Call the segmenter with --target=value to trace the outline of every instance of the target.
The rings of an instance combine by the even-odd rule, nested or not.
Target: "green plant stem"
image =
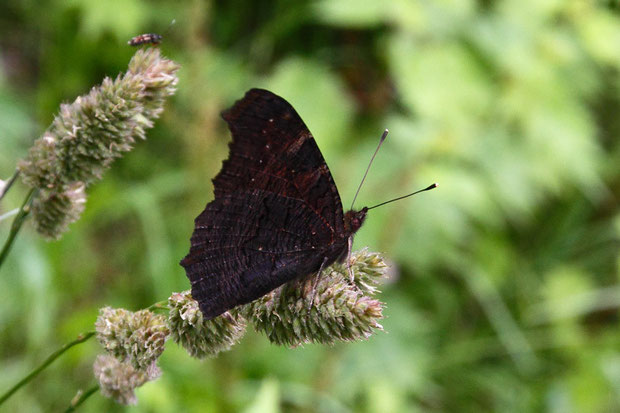
[[[26,376],[0,397],[0,406],[18,390],[30,381],[66,351],[75,345],[83,343],[95,335],[95,331],[89,331],[81,334],[74,340],[64,345],[58,350],[52,354],[40,365],[33,370]]]
[[[166,299],[165,301],[163,301],[157,302],[148,307],[147,310],[153,311],[162,310],[169,311],[168,302]]]
[[[93,394],[97,392],[101,386],[95,385],[89,389],[84,392],[80,392],[75,396],[71,402],[69,407],[65,411],[65,413],[72,412],[78,407]]]
[[[8,254],[17,235],[22,226],[30,211],[29,206],[34,194],[35,189],[31,189],[28,193],[15,218],[11,226],[9,235],[0,253],[0,268],[3,264],[5,259]]]
[[[7,182],[5,186],[0,193],[0,200],[2,200],[13,184],[16,180],[19,175],[20,172],[17,168],[14,173],[11,177]]]

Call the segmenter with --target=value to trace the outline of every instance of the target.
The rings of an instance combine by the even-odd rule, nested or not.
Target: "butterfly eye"
[[[354,232],[355,232],[362,226],[363,222],[363,218],[361,218],[357,216],[353,216],[351,219],[350,223],[351,231]]]

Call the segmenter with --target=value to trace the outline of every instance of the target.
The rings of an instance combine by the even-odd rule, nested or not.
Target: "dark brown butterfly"
[[[361,226],[366,215],[366,208],[344,214],[339,194],[328,168],[309,130],[291,105],[282,98],[266,90],[252,89],[231,108],[222,114],[233,135],[229,156],[214,181],[215,198],[196,219],[189,254],[181,261],[191,282],[193,299],[197,300],[205,317],[210,319],[236,306],[253,301],[292,279],[312,273],[346,255],[349,239]]]
[[[191,283],[192,293],[206,319],[214,318],[229,309],[252,301],[293,279],[314,273],[338,260],[344,259],[349,251],[353,236],[363,223],[369,208],[344,213],[336,185],[311,133],[294,109],[286,100],[266,90],[253,89],[221,115],[233,133],[229,157],[213,181],[215,198],[196,219],[189,253],[181,262]]]

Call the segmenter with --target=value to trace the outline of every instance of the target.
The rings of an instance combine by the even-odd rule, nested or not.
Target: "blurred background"
[[[125,44],[133,36],[150,31],[163,35],[162,52],[182,65],[177,93],[148,137],[109,170],[101,182],[89,188],[85,214],[59,242],[44,242],[26,225],[0,275],[0,389],[5,390],[61,345],[92,328],[99,308],[107,305],[138,310],[190,286],[178,261],[187,253],[194,219],[212,197],[211,180],[220,169],[230,136],[218,114],[252,87],[266,87],[290,101],[313,133],[337,183],[344,205],[348,206],[384,127],[391,132],[371,171],[357,206],[371,205],[438,181],[440,189],[372,211],[354,243],[384,253],[393,263],[393,276],[383,288],[386,328],[366,342],[288,349],[271,345],[266,338],[249,330],[242,343],[215,359],[197,362],[170,341],[160,363],[164,376],[138,389],[139,406],[122,407],[96,394],[80,408],[85,412],[480,412],[620,412],[620,216],[618,206],[620,191],[620,10],[617,0],[464,0],[186,1],[174,2],[134,0],[8,1],[0,2],[0,179],[8,178],[33,141],[48,127],[61,102],[70,102],[107,77],[122,73],[135,50]],[[101,349],[94,340],[73,349],[10,400],[6,411],[48,412],[65,409],[78,389],[93,385],[92,362]],[[0,214],[18,207],[27,190],[19,183],[2,202]],[[0,222],[1,242],[7,237],[10,220]]]

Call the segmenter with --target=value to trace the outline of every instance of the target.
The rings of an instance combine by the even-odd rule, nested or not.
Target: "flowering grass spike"
[[[165,342],[170,333],[165,317],[155,314],[148,310],[143,310],[132,312],[122,309],[113,309],[109,307],[105,307],[100,310],[100,314],[95,324],[97,340],[107,352],[121,361],[128,361],[137,369],[146,369],[155,363],[164,350]]]
[[[80,182],[75,182],[62,192],[57,192],[44,190],[40,191],[38,196],[34,199],[31,208],[34,218],[34,224],[35,228],[40,234],[49,239],[58,239],[60,235],[66,231],[67,227],[78,219],[83,211],[86,200],[85,189],[84,184]]]
[[[379,321],[382,317],[382,303],[371,296],[378,291],[376,287],[381,278],[385,277],[388,267],[380,256],[364,249],[353,254],[352,268],[354,276],[354,283],[350,283],[348,269],[345,264],[336,263],[325,269],[316,287],[316,296],[312,298],[313,293],[314,275],[288,283],[253,302],[246,305],[241,312],[249,320],[253,323],[256,330],[265,334],[272,343],[294,347],[306,343],[319,343],[332,344],[337,341],[351,341],[369,338],[373,331],[383,329]],[[311,299],[313,305],[308,309]]]
[[[183,346],[190,355],[197,358],[213,357],[222,351],[228,350],[239,341],[245,332],[246,320],[235,311],[229,311],[211,320],[205,320],[197,302],[191,298],[189,291],[180,293],[174,293],[169,299],[170,312],[169,317],[169,324],[172,338],[177,343]]]
[[[79,217],[84,202],[72,202],[70,194],[78,187],[87,187],[101,176],[113,161],[132,148],[135,142],[146,137],[146,130],[152,127],[155,119],[161,114],[166,98],[174,94],[178,80],[176,73],[179,67],[176,63],[161,56],[158,49],[137,50],[131,61],[127,72],[115,79],[105,78],[101,85],[93,88],[88,94],[77,98],[73,103],[61,105],[60,111],[42,137],[35,142],[28,155],[18,166],[23,183],[40,191],[33,202],[37,207],[32,210],[35,220],[35,226],[40,234],[48,238],[58,238],[70,223]]]
[[[136,369],[131,363],[123,362],[112,356],[108,355],[98,355],[93,366],[94,374],[100,386],[100,390],[103,395],[107,397],[112,398],[118,403],[126,405],[133,405],[137,404],[137,399],[134,390],[149,381],[155,380],[161,375],[161,371],[157,366],[153,365],[144,370]]]

